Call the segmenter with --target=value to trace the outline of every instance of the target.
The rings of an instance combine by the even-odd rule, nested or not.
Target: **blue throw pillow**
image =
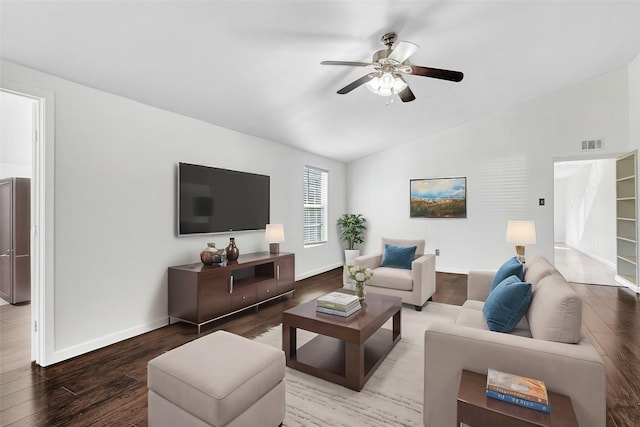
[[[491,331],[504,332],[510,332],[518,323],[527,310],[532,298],[532,285],[523,281],[514,275],[505,279],[500,283],[496,287],[488,296],[483,307],[483,311],[487,325]]]
[[[514,256],[508,260],[499,268],[494,277],[490,289],[490,293],[495,289],[497,285],[510,276],[514,275],[518,277],[521,281],[524,279],[524,267],[522,263]]]
[[[406,269],[411,269],[411,265],[414,259],[417,247],[415,246],[406,247],[390,245],[391,244],[385,244],[385,249],[381,264],[381,267],[386,267]]]

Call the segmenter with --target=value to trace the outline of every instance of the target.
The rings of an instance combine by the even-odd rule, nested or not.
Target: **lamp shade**
[[[285,241],[285,237],[283,224],[267,224],[265,234],[265,242],[272,243],[279,243]]]
[[[508,220],[506,236],[506,240],[508,243],[519,244],[536,244],[536,237],[535,222],[531,220]]]

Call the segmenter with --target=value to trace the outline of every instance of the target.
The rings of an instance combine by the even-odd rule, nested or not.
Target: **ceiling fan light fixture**
[[[390,96],[399,93],[407,87],[407,83],[402,79],[390,73],[386,72],[379,76],[374,77],[365,85],[369,90],[374,93],[381,96]]]

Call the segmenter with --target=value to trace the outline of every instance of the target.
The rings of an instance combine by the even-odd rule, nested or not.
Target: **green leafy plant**
[[[361,214],[344,214],[337,220],[337,225],[341,227],[341,233],[340,238],[347,243],[347,249],[353,251],[355,244],[364,243],[364,232],[366,228],[365,224],[366,220]]]

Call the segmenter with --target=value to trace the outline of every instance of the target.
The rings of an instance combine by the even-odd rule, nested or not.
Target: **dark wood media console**
[[[244,254],[235,261],[228,262],[226,266],[209,266],[199,263],[169,267],[168,272],[168,299],[169,317],[196,325],[199,333],[201,326],[220,318],[263,303],[289,293],[293,294],[295,282],[295,258],[293,253],[285,253],[271,254],[267,252]]]

